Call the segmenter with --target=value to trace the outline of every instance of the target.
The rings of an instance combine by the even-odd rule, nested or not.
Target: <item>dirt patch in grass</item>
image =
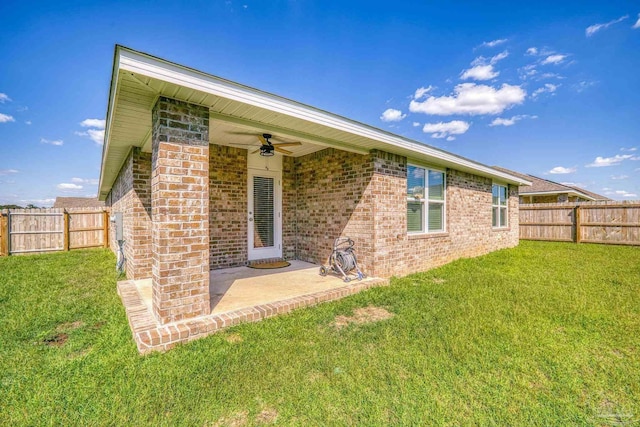
[[[371,306],[363,308],[355,309],[353,316],[337,316],[332,325],[338,330],[339,330],[351,324],[364,324],[376,322],[391,318],[395,315],[383,308]]]
[[[241,411],[231,415],[221,418],[213,424],[205,424],[205,426],[218,427],[241,427],[249,425],[256,425],[273,424],[277,421],[278,413],[274,408],[265,408],[256,416],[254,422],[250,423],[247,411]]]
[[[239,343],[243,341],[243,339],[239,334],[235,333],[230,333],[225,336],[225,340],[230,343],[234,344],[235,343]]]
[[[267,408],[263,410],[256,416],[256,423],[259,424],[272,424],[276,422],[278,414],[276,410],[272,408]]]
[[[56,347],[61,347],[67,342],[68,338],[68,334],[64,333],[59,333],[57,334],[52,336],[44,339],[43,343],[49,346]]]
[[[77,329],[84,326],[85,324],[84,322],[80,321],[76,321],[72,322],[67,322],[59,324],[56,328],[56,331],[61,332],[73,330]]]
[[[432,278],[433,283],[438,284],[443,284],[447,281],[445,279],[441,278],[434,277],[433,280]]]
[[[212,424],[205,424],[205,426],[218,427],[242,427],[247,425],[248,419],[248,415],[247,411],[241,411],[231,415],[220,418],[218,421]]]

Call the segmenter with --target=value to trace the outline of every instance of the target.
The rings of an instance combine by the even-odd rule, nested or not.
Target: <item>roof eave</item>
[[[111,123],[116,99],[117,80],[119,69],[119,56],[120,50],[124,48],[118,44],[115,47],[110,85],[106,119],[101,162],[101,168],[97,194],[98,200],[103,201],[105,200],[109,190],[103,191],[105,163],[109,147]]]
[[[392,153],[394,148],[404,151],[409,151],[427,160],[463,170],[511,184],[520,185],[532,185],[529,181],[484,165],[374,127],[288,99],[233,82],[181,65],[118,45],[116,45],[108,105],[99,189],[99,200],[105,199],[111,184],[106,184],[104,180],[104,169],[110,142],[110,132],[117,93],[118,75],[121,70],[176,84],[271,111],[317,124],[379,142],[389,147]]]
[[[572,190],[568,190],[566,191],[548,191],[526,192],[520,192],[520,195],[525,196],[545,195],[560,194],[576,195],[590,200],[595,202],[597,199],[580,192]]]

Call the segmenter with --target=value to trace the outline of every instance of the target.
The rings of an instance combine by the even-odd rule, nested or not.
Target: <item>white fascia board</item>
[[[104,178],[105,166],[109,148],[111,124],[115,106],[118,80],[119,60],[119,50],[117,47],[114,56],[114,60],[110,85],[106,119],[105,132],[103,142],[103,146],[101,162],[101,168],[98,187],[98,200],[103,201],[106,199],[106,193],[102,198],[102,189],[104,182]]]
[[[457,165],[466,169],[478,172],[482,175],[501,179],[519,185],[531,185],[531,182],[460,157],[358,122],[309,106],[214,76],[189,68],[122,47],[118,47],[119,69],[175,84],[293,117],[377,141],[447,163]]]

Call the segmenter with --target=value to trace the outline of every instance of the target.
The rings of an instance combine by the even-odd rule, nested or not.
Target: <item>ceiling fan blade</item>
[[[293,153],[292,152],[288,150],[283,149],[277,146],[274,146],[275,150],[276,151],[285,154],[289,155]]]
[[[266,139],[261,135],[256,135],[263,145],[268,145]]]
[[[255,154],[259,152],[260,150],[260,148],[257,149],[251,152],[251,154]]]
[[[271,139],[279,143],[289,143],[294,142],[299,143],[299,142],[291,140],[292,139],[287,139],[280,137],[275,137],[275,136],[271,138]]]
[[[277,147],[298,146],[303,144],[300,142],[284,142],[282,143],[278,143],[272,144]]]
[[[228,145],[239,146],[250,147],[254,147],[257,145],[254,143],[248,143],[250,144],[244,143],[237,143],[229,142],[225,144]]]

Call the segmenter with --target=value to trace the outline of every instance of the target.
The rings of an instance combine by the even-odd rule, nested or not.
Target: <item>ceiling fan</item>
[[[271,134],[267,133],[260,134],[241,132],[226,132],[228,133],[240,135],[248,135],[257,137],[261,144],[259,148],[251,152],[251,154],[260,153],[261,156],[269,157],[275,155],[274,151],[288,155],[292,154],[292,152],[281,147],[296,146],[301,145],[301,143],[296,141],[294,142],[289,142],[275,138]],[[280,140],[281,142],[271,143],[272,139],[276,141]],[[231,143],[231,145],[248,145],[246,144],[237,144]]]

